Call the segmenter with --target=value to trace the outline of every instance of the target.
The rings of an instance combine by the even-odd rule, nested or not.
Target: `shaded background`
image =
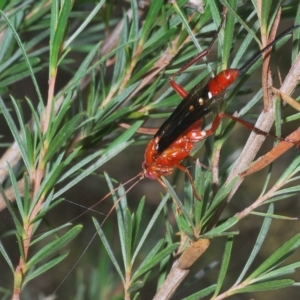
[[[75,218],[73,222],[83,224],[84,228],[80,235],[66,247],[72,251],[64,262],[29,283],[23,294],[23,299],[33,299],[31,295],[36,295],[35,299],[52,293],[61,283],[77,261],[95,234],[95,229],[91,219],[91,214],[101,221],[112,206],[110,199],[96,208],[100,214],[93,214],[89,212],[78,218],[89,207],[101,199],[108,191],[105,181],[97,176],[91,176],[79,184],[65,195],[65,199],[84,206],[83,208],[69,202],[64,202],[50,212],[39,231],[47,230],[49,226],[55,227]],[[79,298],[95,278],[99,263],[104,261],[110,263],[97,236],[73,270],[68,276],[56,293],[59,299],[74,299],[76,293]],[[240,231],[239,235],[234,237],[234,245],[230,267],[226,281],[229,287],[235,282],[253,247],[263,220],[257,216],[249,216],[237,224],[234,229]],[[124,182],[141,171],[145,145],[133,145],[109,162],[99,173],[105,171],[120,182]],[[255,268],[292,236],[299,232],[299,221],[274,220],[267,238],[251,270]],[[226,238],[218,238],[213,240],[209,249],[195,265],[186,281],[190,281],[194,274],[204,267],[213,263],[218,265],[194,284],[195,291],[208,286],[216,282],[221,259],[224,250]],[[259,194],[267,174],[267,170],[263,170],[246,179],[223,214],[225,218],[233,215],[252,203]],[[157,182],[144,179],[128,194],[128,202],[133,212],[136,208],[141,196],[146,195],[146,214],[143,219],[143,226],[146,227],[161,198],[159,193],[163,190]],[[246,129],[236,125],[224,148],[221,157],[221,163],[235,160],[250,133]],[[16,241],[13,235],[5,239],[5,234],[14,228],[10,215],[7,211],[2,211],[0,216],[1,220],[0,227],[1,236],[10,255],[17,261],[19,254]],[[296,299],[299,294],[297,287],[276,291],[260,293],[254,295],[246,294],[231,297],[231,299]],[[275,214],[298,217],[299,213],[299,196],[276,203]],[[34,101],[35,97],[30,79],[20,81],[10,87],[10,93],[17,99],[23,99],[25,95]],[[275,162],[273,169],[274,181],[285,169],[295,155],[297,149],[292,149]],[[117,250],[119,247],[117,233],[117,224],[114,212],[105,223],[106,229],[110,231],[112,247]],[[285,47],[271,58],[275,69],[279,65],[283,75],[289,69],[285,62],[287,54],[289,58],[289,52]],[[11,274],[4,260],[0,257],[0,286],[10,289],[12,282]],[[142,288],[141,299],[151,299],[155,292],[156,284],[156,279],[154,274],[150,285]],[[37,74],[39,85],[44,88],[44,99],[47,93],[48,72],[46,69]],[[1,133],[7,142],[13,141],[3,118],[0,118]],[[69,74],[65,71],[61,71],[57,87],[58,91],[67,83]],[[260,86],[260,70],[255,80],[247,83],[245,88],[254,91]],[[163,232],[153,232],[146,244],[152,246],[163,236]],[[298,126],[297,122],[293,122],[284,127],[283,137]],[[267,140],[260,152],[261,156],[274,145],[272,140]],[[293,23],[292,19],[282,22],[279,32]],[[186,292],[183,292],[173,299],[180,299],[184,296],[193,293],[190,287]],[[83,57],[79,54],[72,65],[75,70]],[[241,97],[237,97],[236,102],[244,103],[252,94]],[[113,280],[120,280],[112,266],[110,275]],[[30,119],[30,113],[24,104],[25,119]],[[296,261],[300,256],[298,252],[292,257],[292,261]],[[297,282],[300,278],[298,270],[293,276]],[[256,105],[254,113],[258,113],[263,108]],[[286,108],[284,114],[289,115],[292,108]],[[122,13],[121,6],[115,11],[116,15]],[[78,285],[79,278],[83,278],[84,285]],[[149,125],[156,127],[162,120]],[[164,231],[164,221],[161,217],[161,227]],[[180,195],[181,187],[178,182],[177,189]],[[128,8],[129,3],[123,2],[124,8]],[[215,53],[211,53],[210,59],[214,59]],[[182,174],[173,174],[180,176],[183,182]],[[234,113],[229,108],[227,112]],[[121,283],[119,289],[122,294]],[[199,157],[203,155],[200,150]],[[81,299],[87,299],[85,295]]]

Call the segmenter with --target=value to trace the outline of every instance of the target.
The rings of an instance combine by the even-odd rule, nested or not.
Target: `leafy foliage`
[[[160,199],[155,188],[132,209],[135,197],[143,183],[137,154],[139,145],[145,145],[149,138],[137,132],[145,121],[155,126],[157,119],[165,118],[181,100],[168,85],[169,77],[187,61],[205,48],[220,23],[222,6],[227,8],[227,19],[219,35],[216,58],[208,57],[175,80],[189,90],[201,80],[227,68],[241,66],[275,34],[273,30],[281,19],[299,20],[300,6],[297,1],[256,1],[240,4],[235,0],[206,1],[195,12],[188,0],[172,1],[153,0],[141,9],[136,1],[104,1],[93,2],[71,1],[17,1],[0,2],[0,71],[0,109],[3,119],[2,145],[7,151],[0,160],[1,197],[0,206],[9,217],[7,228],[1,228],[0,252],[10,275],[0,281],[0,292],[4,297],[31,299],[38,294],[57,294],[59,298],[86,299],[143,298],[143,290],[155,282],[151,292],[158,299],[167,299],[174,295],[181,299],[222,299],[236,294],[275,290],[298,285],[291,275],[299,266],[299,261],[285,262],[299,247],[299,233],[277,236],[278,243],[264,260],[260,256],[271,228],[271,220],[289,222],[293,219],[280,211],[286,201],[299,193],[299,153],[294,149],[287,163],[282,159],[283,171],[278,173],[279,164],[269,165],[266,158],[278,159],[292,144],[284,142],[274,145],[270,155],[263,156],[263,165],[268,171],[250,176],[255,168],[250,166],[261,146],[264,136],[251,134],[249,140],[238,145],[233,122],[222,122],[215,135],[195,147],[193,154],[209,167],[194,163],[195,186],[203,201],[196,200],[188,180],[182,185],[181,175],[175,171],[172,183],[163,179],[166,188],[155,210],[148,199]],[[268,132],[274,121],[276,134],[282,136],[282,123],[288,123],[289,133],[295,127],[292,121],[299,120],[299,113],[280,106],[280,96],[268,93],[266,85],[268,58],[260,60],[249,69],[212,109],[233,112],[255,121],[259,112],[257,127]],[[242,270],[235,284],[231,269],[237,240],[246,235],[243,229],[244,218],[255,220],[259,217],[264,219],[259,231],[256,221],[251,224],[259,233],[248,259],[237,260]],[[291,94],[297,83],[293,78],[299,78],[299,29],[294,31],[292,50],[285,46],[285,53],[296,70],[281,78],[284,82],[279,84],[284,94]],[[83,250],[89,254],[91,243],[84,240],[90,230],[100,237],[99,263],[93,262],[87,272],[82,266],[82,260],[68,264],[69,252],[80,258]],[[69,203],[75,204],[78,199],[85,212],[98,213],[93,219],[94,227],[89,216],[85,225],[72,225]],[[122,180],[123,169],[127,180],[136,160],[139,164],[134,183],[120,185],[102,169],[116,165],[118,181]],[[104,195],[108,185],[110,191],[98,203],[112,197],[113,206],[106,215],[104,206],[96,210],[92,193]],[[200,279],[211,271],[218,272],[212,285],[199,284]],[[242,192],[247,183],[240,186],[246,176],[250,178],[251,193]],[[271,57],[289,40],[288,36],[276,45]],[[129,160],[127,149],[134,154],[130,167],[120,164]],[[49,282],[49,291],[40,286],[40,282]],[[185,289],[197,282],[197,290]],[[262,65],[263,76],[254,72]],[[65,288],[55,289],[61,286],[73,286],[72,292]],[[201,272],[193,272],[194,265],[200,268]],[[15,92],[26,85],[26,91]],[[248,251],[240,246],[239,253]],[[274,206],[279,207],[278,213],[274,213]],[[80,235],[85,226],[89,230]],[[187,274],[189,279],[180,284]],[[209,127],[212,115],[206,121]]]

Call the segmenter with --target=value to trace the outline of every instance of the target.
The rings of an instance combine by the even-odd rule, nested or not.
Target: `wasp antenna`
[[[104,224],[110,215],[116,207],[122,198],[144,178],[143,174],[145,173],[141,172],[140,173],[129,180],[122,185],[126,185],[127,184],[136,178],[139,177],[139,179],[130,186],[125,193],[118,198],[112,207],[106,215],[100,226],[102,228]],[[81,259],[88,249],[95,238],[98,232],[98,230],[96,230],[96,231],[87,245],[75,263],[63,279],[55,290],[54,295],[56,292],[62,285],[70,274],[75,268],[78,264]],[[114,192],[121,186],[119,185],[118,187],[114,189],[108,194],[103,197],[97,204],[101,202]]]
[[[291,27],[284,31],[280,34],[271,42],[265,47],[261,50],[254,54],[252,58],[242,66],[239,70],[240,74],[245,73],[249,70],[249,69],[261,56],[264,52],[275,44],[284,37],[290,34],[295,30],[299,28],[300,28],[300,24]]]
[[[137,175],[128,180],[122,184],[124,186],[131,182],[137,178],[140,177],[142,180],[144,172],[139,172]]]
[[[85,214],[90,211],[91,212],[96,212],[97,214],[106,215],[106,214],[100,212],[94,209],[93,208],[100,204],[115,192],[118,190],[121,184],[109,192],[102,198],[94,204],[92,206],[88,207],[84,206],[85,205],[78,204],[68,200],[64,200],[70,203],[74,204],[78,206],[86,209],[86,211],[85,211],[69,221],[70,222],[72,222]],[[140,179],[136,182],[139,182],[142,178],[143,180],[143,172],[140,172],[135,176],[130,179],[121,185],[125,186],[134,180],[138,177],[140,177]],[[131,186],[126,192],[124,195],[133,187]],[[133,186],[136,184],[135,182]]]
[[[141,177],[129,187],[125,193],[120,196],[119,197],[115,202],[111,209],[109,211],[106,216],[102,222],[100,226],[102,227],[112,212],[116,207],[122,198],[123,197],[133,188],[145,177],[142,176],[140,176],[144,174],[141,171],[137,176],[133,177],[135,178],[139,176]],[[132,181],[133,178],[129,180]],[[129,181],[126,182],[126,183],[127,184]]]
[[[77,260],[65,276],[56,288],[53,293],[54,295],[63,284],[68,277],[78,264],[81,259],[83,256],[87,251],[97,234],[97,230],[83,251]]]
[[[102,215],[106,215],[98,211],[93,209],[94,205],[90,207],[88,207],[78,203],[65,199],[64,200],[64,201],[72,204],[73,205],[86,209],[88,211],[89,211]],[[104,199],[99,200],[101,201]],[[72,221],[75,219],[70,220]],[[97,202],[96,206],[98,204]]]

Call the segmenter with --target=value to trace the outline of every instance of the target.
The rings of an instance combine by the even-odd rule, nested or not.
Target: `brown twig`
[[[266,193],[261,197],[259,198],[253,203],[242,211],[236,214],[240,220],[241,219],[244,218],[257,208],[262,205],[265,201],[269,200],[274,194],[277,191],[283,186],[286,184],[286,181],[283,181],[279,183],[281,184],[276,184]]]
[[[295,146],[293,143],[286,141],[282,141],[278,144],[267,153],[256,161],[255,163],[251,165],[251,167],[244,172],[240,174],[240,176],[245,177],[250,175],[264,168],[268,165],[270,164],[287,151],[291,148]],[[291,141],[300,142],[300,130],[299,128],[296,130],[291,134],[286,137]]]
[[[163,285],[159,290],[153,299],[154,300],[165,300],[170,298],[174,293],[182,281],[187,275],[190,271],[189,269],[184,269],[184,270],[179,267],[179,259],[174,262],[170,271]]]
[[[271,57],[270,54],[272,50],[272,46],[267,51],[263,53],[262,79],[262,85],[264,104],[264,110],[267,111],[271,108],[272,103],[269,101],[271,92],[270,91],[270,87],[272,87],[272,79],[271,72],[269,67],[270,65],[270,61]],[[266,34],[262,33],[262,47],[264,47],[275,39],[277,30],[279,25],[281,14],[281,8],[279,8],[276,15],[269,37],[267,39]]]
[[[234,167],[230,173],[226,182],[228,184],[235,178],[245,171],[249,168],[251,163],[254,159],[263,142],[265,139],[265,137],[252,132],[242,152],[236,162]],[[300,52],[297,57],[285,79],[280,89],[280,91],[288,95],[290,95],[298,84],[300,76]],[[266,112],[262,111],[255,125],[255,127],[259,128],[264,131],[268,132],[273,124],[275,119],[274,114],[274,108],[273,108]],[[239,177],[229,196],[228,197],[227,202],[229,202],[232,198],[239,186],[243,181],[244,177]],[[276,96],[273,96],[271,100],[273,104]]]
[[[187,249],[183,253],[173,264],[169,273],[166,279],[153,299],[158,300],[162,300],[169,299],[173,295],[177,288],[190,271],[190,268],[201,255],[206,251],[210,244],[210,240],[206,239],[201,239],[191,243]]]

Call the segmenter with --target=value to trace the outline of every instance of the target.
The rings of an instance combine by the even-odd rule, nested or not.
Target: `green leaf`
[[[99,44],[98,44],[94,47],[93,48],[87,57],[84,61],[79,69],[70,82],[68,86],[69,91],[70,90],[77,87],[77,86],[84,76],[88,75],[89,74],[99,67],[99,65],[103,64],[106,61],[112,56],[120,49],[134,42],[135,41],[128,41],[125,43],[115,48],[106,55],[104,56],[89,68],[85,70],[84,69],[84,68],[88,67],[89,63],[94,59],[93,53],[95,53],[96,54],[99,49]],[[66,91],[62,90],[57,96],[58,97],[62,96],[62,95]]]
[[[148,56],[155,51],[166,44],[172,37],[176,33],[177,29],[178,28],[173,28],[159,35],[155,34],[148,39],[143,48],[143,51],[139,57],[139,61],[143,61],[143,58]],[[156,58],[152,60],[151,60],[146,64],[144,64],[144,67],[137,73],[132,77],[131,78],[131,82],[133,82],[142,77],[144,77],[147,72],[146,71],[150,69],[154,65],[157,60]],[[187,59],[182,58],[183,62]],[[171,73],[170,72],[166,73],[166,74]]]
[[[60,263],[63,259],[67,257],[68,253],[67,253],[59,255],[57,258],[55,258],[53,259],[48,262],[41,264],[43,265],[39,267],[26,276],[25,277],[23,285],[24,285],[36,277],[44,273],[56,265]]]
[[[27,217],[29,213],[29,209],[30,205],[32,199],[31,198],[30,188],[29,179],[26,173],[23,177],[24,181],[24,190],[23,199],[24,213]]]
[[[61,237],[49,243],[40,250],[35,254],[33,256],[27,263],[25,267],[27,271],[28,270],[34,266],[36,264],[40,262],[44,259],[48,257],[58,250],[64,246],[77,236],[82,229],[82,225],[77,225],[71,229],[65,234]]]
[[[41,209],[35,218],[31,221],[33,225],[34,231],[35,233],[35,231],[39,226],[47,212],[48,212],[53,208],[65,200],[66,199],[61,198],[56,200],[57,201],[52,201],[53,199],[54,189],[53,189],[49,192],[48,192],[47,196],[43,203],[43,205]],[[51,206],[50,204],[51,202]]]
[[[284,220],[295,221],[298,219],[296,218],[290,217],[279,215],[264,213],[257,212],[253,211],[254,212],[250,212],[250,214],[264,217],[268,217],[268,218]],[[298,193],[293,194],[295,195]]]
[[[182,216],[179,212],[179,214],[176,212],[177,208],[174,204],[173,209],[174,214],[176,217],[176,221],[178,225],[179,230],[184,233],[192,240],[194,239],[194,225],[191,225],[188,221],[182,213]]]
[[[211,215],[212,214],[216,211],[215,210],[219,205],[231,191],[233,187],[238,179],[238,177],[237,177],[233,179],[229,184],[225,183],[223,185],[218,191],[213,200],[212,203],[209,208],[206,212],[203,219],[204,219],[204,222],[208,221]]]
[[[16,214],[14,208],[13,210],[12,204],[7,198],[3,188],[2,184],[0,184],[0,192],[8,210],[11,216],[12,217],[18,232],[17,237],[22,237],[24,233],[24,230],[22,225],[19,220],[19,218]]]
[[[137,241],[138,235],[139,230],[142,219],[142,215],[145,203],[145,197],[143,197],[139,202],[138,209],[137,207],[136,213],[134,219],[133,236],[132,234],[133,245],[135,245]],[[132,260],[132,262],[134,258],[133,256]]]
[[[45,238],[49,236],[54,234],[64,228],[72,225],[71,223],[67,223],[65,224],[64,224],[53,229],[48,231],[47,232],[42,234],[37,238],[32,241],[31,240],[30,246],[34,245],[35,243],[39,242]]]
[[[12,134],[20,149],[20,150],[23,160],[28,172],[30,173],[31,169],[30,162],[28,155],[27,149],[22,139],[19,134],[17,127],[12,118],[4,102],[0,96],[0,108],[4,116]]]
[[[29,98],[25,97],[26,102],[28,105],[31,111],[32,116],[35,124],[37,128],[34,131],[34,141],[32,145],[31,144],[32,149],[36,149],[37,145],[37,140],[41,141],[43,140],[42,136],[42,132],[40,126],[37,125],[40,123],[39,117],[37,113],[36,109],[33,105],[32,101]],[[34,150],[32,150],[32,154],[34,155]],[[30,128],[26,127],[26,130]],[[30,133],[32,134],[31,130]],[[34,156],[33,157],[34,159]]]
[[[246,280],[249,281],[257,277],[263,273],[276,267],[279,263],[283,262],[286,258],[293,254],[296,249],[300,246],[300,234],[297,234],[277,250],[254,271]]]
[[[71,11],[72,7],[72,0],[65,0],[62,6],[58,16],[54,13],[50,14],[52,15],[51,26],[50,50],[50,66],[49,73],[50,71],[49,77],[52,77],[54,71],[57,67],[57,65],[64,37],[66,32],[69,15]],[[57,11],[57,7],[54,3],[52,6],[52,12],[53,10]],[[58,1],[52,1],[58,3]]]
[[[124,73],[126,70],[125,66],[126,60],[125,49],[120,47],[116,54],[116,60],[114,66],[113,76],[111,86],[112,84],[113,89],[117,88],[117,87],[122,80],[124,75]],[[125,43],[128,38],[128,26],[127,19],[124,15],[124,20],[121,33],[120,34],[119,38],[118,45],[121,45]]]
[[[166,188],[173,200],[175,205],[177,205],[181,211],[181,212],[185,218],[188,223],[192,225],[190,226],[194,226],[194,225],[189,213],[186,210],[176,193],[171,185],[167,179],[163,177],[162,179],[166,187]]]
[[[99,159],[89,167],[86,169],[72,180],[66,184],[65,183],[64,187],[59,190],[54,194],[53,199],[53,200],[57,198],[63,194],[64,192],[68,190],[83,179],[85,178],[96,170],[102,165],[108,161],[113,157],[126,148],[130,143],[131,142],[125,142],[119,144],[113,148],[109,151],[105,151],[100,159]]]
[[[207,237],[209,238],[222,233],[227,229],[231,227],[236,224],[239,220],[240,219],[236,216],[232,217],[227,220],[220,225],[213,229],[209,231],[202,235],[200,236],[203,237]]]
[[[194,293],[194,294],[184,298],[181,300],[198,300],[202,299],[207,296],[214,292],[215,288],[216,288],[216,284],[212,285],[198,292]]]
[[[234,285],[235,286],[239,284],[242,280],[252,264],[252,263],[257,255],[265,239],[271,224],[272,219],[268,217],[266,217],[263,223],[260,231],[256,241],[251,253],[239,277]],[[269,207],[267,214],[273,214],[274,210],[274,206],[272,203]]]
[[[261,30],[262,34],[268,34],[268,19],[271,7],[272,6],[274,5],[274,1],[263,1],[262,3],[261,14],[260,19],[261,17]]]
[[[145,263],[142,267],[138,269],[134,275],[134,278],[137,278],[143,274],[147,272],[158,264],[166,257],[169,255],[178,248],[179,244],[180,243],[174,243],[174,244],[169,246],[160,252],[152,258],[149,262]]]
[[[28,70],[22,71],[23,72],[18,72],[14,70],[12,70],[10,74],[15,74],[11,76],[8,76],[4,79],[1,80],[0,85],[1,88],[5,88],[10,85],[13,84],[17,83],[16,82],[21,80],[27,77],[29,74]],[[32,63],[32,70],[35,74],[36,73],[41,70],[42,70],[42,67],[34,67],[34,63]]]
[[[58,177],[64,168],[65,167],[63,163],[60,164],[53,167],[50,171],[46,173],[40,186],[32,202],[31,201],[31,206],[30,208],[31,212],[34,210],[35,206],[39,200],[41,196],[46,194],[48,191],[52,189],[55,184]],[[64,153],[63,153],[59,156],[62,157],[64,156]],[[51,199],[54,200],[54,199],[55,198]]]
[[[260,46],[261,44],[259,40],[249,27],[245,21],[239,16],[229,3],[225,0],[220,0],[221,3],[228,9],[229,13],[233,15],[238,22],[243,26],[243,28],[247,30],[257,42]]]
[[[185,28],[187,31],[198,51],[199,52],[203,51],[199,44],[192,29],[191,28],[189,23],[187,19],[179,7],[176,2],[173,2],[172,4],[174,8],[181,20],[185,27]]]
[[[142,121],[137,121],[132,125],[124,132],[111,143],[107,149],[107,152],[109,152],[113,150],[114,148],[120,146],[118,145],[126,142],[124,141],[128,141],[142,124],[144,122]]]
[[[27,15],[27,18],[23,20],[22,25],[26,28],[30,28],[35,22],[38,23],[44,23],[40,21],[42,21],[44,16],[45,15],[49,12],[50,8],[50,5],[47,5],[47,1],[46,0],[42,0],[40,1],[36,1],[34,4],[33,9],[34,13],[32,14]],[[47,34],[49,35],[48,31]]]
[[[6,61],[0,67],[1,75],[2,79],[1,81],[1,85],[3,85],[3,81],[13,80],[9,78],[15,78],[13,77],[19,78],[21,73],[29,74],[26,62],[23,61],[19,62],[22,53],[19,49],[15,54]],[[28,58],[29,62],[32,67],[36,66],[41,63],[40,59],[36,57],[32,57]],[[11,76],[9,75],[13,74],[16,76]]]
[[[300,30],[298,29],[294,31],[293,37],[293,41],[292,58],[292,62],[294,62],[299,52],[299,47],[298,43],[300,35]],[[295,25],[299,24],[300,16],[300,2],[297,8],[297,12],[295,18]]]
[[[91,162],[100,156],[103,155],[104,151],[102,150],[100,150],[88,156],[81,160],[76,164],[68,170],[59,178],[58,183],[62,182],[62,181],[72,177],[73,176],[81,169],[82,169],[86,166]],[[71,158],[70,160],[65,162],[67,166],[72,160]]]
[[[74,133],[77,128],[79,124],[79,122],[82,118],[82,114],[77,114],[79,115],[74,116],[70,121],[65,124],[50,143],[46,152],[43,158],[43,164],[45,165],[50,159],[65,143],[69,138]]]
[[[294,283],[294,281],[290,279],[281,279],[283,280],[278,280],[270,281],[262,283],[254,284],[237,290],[233,291],[232,295],[233,294],[253,292],[269,291],[272,290],[285,288],[293,285]]]
[[[119,236],[121,247],[121,251],[123,259],[124,266],[126,274],[130,272],[131,250],[132,229],[132,225],[131,216],[127,205],[126,192],[121,184],[118,188],[118,194],[115,193],[116,189],[113,188],[112,182],[109,176],[106,173],[104,174],[114,202],[114,205],[117,216],[117,222],[118,226]]]
[[[93,217],[93,221],[96,228],[98,234],[110,258],[118,273],[124,285],[125,283],[125,279],[123,275],[120,267],[118,263],[114,254],[114,252],[110,246],[100,225],[96,219],[94,218]]]
[[[143,268],[145,265],[150,263],[153,258],[162,247],[163,247],[164,241],[165,240],[161,239],[155,245],[151,247],[150,251],[147,253],[146,257],[144,257],[142,261],[135,271],[132,276],[132,281],[134,281],[142,275],[142,272],[139,271],[144,269]]]
[[[300,267],[300,262],[296,262],[280,268],[274,270],[270,272],[264,274],[260,276],[255,279],[257,281],[265,281],[278,277],[282,277],[295,272],[295,269]]]
[[[222,262],[219,273],[217,284],[213,297],[214,298],[217,296],[220,291],[226,276],[229,264],[231,254],[233,243],[233,238],[231,235],[227,240],[225,249],[223,257]]]
[[[12,169],[10,165],[8,163],[7,166],[9,173],[10,178],[14,192],[15,197],[19,212],[23,220],[24,220],[25,216],[24,209],[20,193],[17,181],[14,174]]]
[[[206,181],[209,177],[208,175],[207,177],[207,172],[202,169],[198,159],[196,162],[195,173],[195,186],[197,190],[198,195],[199,195],[203,196],[205,192],[205,185]],[[193,210],[194,208],[195,224],[197,228],[201,224],[206,205],[205,206],[205,202],[204,198],[203,201],[196,201]]]
[[[292,186],[294,187],[290,187],[283,189],[281,189],[275,192],[274,195],[279,195],[291,193],[299,193],[300,189],[300,186]]]
[[[240,110],[239,115],[239,116],[243,116],[244,115],[262,98],[262,89],[259,89],[258,91],[244,107]]]
[[[132,221],[131,214],[128,208],[126,208],[124,212],[123,211],[125,217],[123,225],[119,220],[118,224],[125,227],[124,228],[125,235],[124,236],[124,241],[120,245],[124,244],[124,250],[123,257],[125,265],[125,269],[126,273],[130,272],[131,266],[132,245],[132,234],[133,226]],[[122,236],[120,232],[120,234],[120,239]]]
[[[10,66],[12,62],[16,61],[20,56],[20,50],[18,49],[15,53],[11,53],[10,48],[13,43],[14,45],[13,34],[12,30],[6,30],[4,31],[3,32],[3,42],[1,46],[0,53],[0,57],[1,65],[0,69],[1,73],[9,66]],[[13,16],[12,20],[13,24],[16,19]],[[7,62],[5,59],[8,53],[10,57],[7,57]],[[14,26],[18,26],[20,24],[14,24]],[[4,66],[4,67],[1,66],[5,65]],[[8,65],[7,63],[8,60]]]
[[[77,29],[67,40],[64,44],[64,48],[67,48],[72,42],[74,40],[78,37],[79,34],[83,32],[83,31],[92,20],[99,12],[99,11],[105,2],[105,0],[101,0],[93,9],[84,20],[80,26]]]
[[[88,69],[88,68],[95,57],[97,52],[99,51],[100,43],[97,43],[89,52],[87,56],[85,57],[80,66],[72,78],[68,85],[68,88],[71,89],[78,85],[81,79],[99,65],[97,64],[89,70]],[[61,96],[60,94],[57,96]],[[102,59],[101,62],[102,64]]]
[[[152,27],[154,23],[154,21],[157,16],[157,15],[163,4],[163,1],[161,0],[153,0],[148,11],[147,15],[142,31],[139,43],[140,48],[143,44],[144,44],[146,39],[149,34],[150,30]]]
[[[2,243],[1,242],[0,240],[0,251],[3,257],[6,261],[12,272],[13,274],[14,272],[15,271],[12,263],[7,253],[6,252],[4,247]]]
[[[231,67],[236,68],[238,64],[246,54],[247,52],[245,51],[249,51],[249,46],[250,44],[253,40],[253,35],[252,31],[255,32],[258,30],[259,26],[259,22],[257,20],[252,27],[251,34],[249,33],[247,33],[246,37],[243,39],[241,44],[237,50],[237,52],[234,57],[232,62]],[[239,113],[239,115],[244,115],[240,113]]]
[[[35,142],[32,137],[32,134],[29,127],[27,125],[25,128],[25,135],[26,147],[28,150],[28,157],[29,163],[33,170],[34,164],[34,154],[35,146],[36,146]]]
[[[137,42],[139,38],[139,9],[138,4],[136,1],[132,0],[129,2],[131,3],[132,15],[132,19],[130,31],[129,36],[129,40],[135,40],[135,42],[133,46],[133,53],[135,53],[136,52]]]
[[[151,230],[152,229],[154,228],[154,224],[159,216],[162,210],[165,206],[168,199],[169,199],[169,195],[165,195],[163,199],[161,201],[159,205],[156,210],[147,226],[147,227],[144,231],[142,236],[141,237],[132,257],[132,263],[134,262],[139,252],[147,238]]]
[[[30,74],[38,96],[40,102],[44,102],[41,100],[43,99],[40,92],[37,82],[34,75],[34,72],[29,61],[26,51],[18,35],[10,21],[6,16],[4,12],[0,11],[0,13],[3,17],[11,29],[18,44],[22,52]]]
[[[104,112],[107,114],[108,114],[124,101],[138,86],[140,83],[141,82],[136,82],[123,90],[122,93],[112,99],[111,100],[107,105],[108,106],[104,106],[105,110]]]
[[[134,282],[132,285],[131,283],[129,290],[128,288],[128,293],[132,293],[140,289],[144,286],[145,282],[143,281],[138,281]],[[138,298],[138,294],[135,298],[132,299],[138,299],[137,296]]]
[[[68,123],[63,119],[65,118],[69,118],[67,114],[69,113],[72,101],[72,97],[71,93],[67,93],[69,94],[63,96],[64,98],[60,107],[55,116],[51,119],[51,123],[49,124],[49,128],[46,133],[43,139],[41,140],[46,140],[49,144],[54,139],[57,133],[61,132],[61,130],[62,124],[66,125],[62,122]]]
[[[222,55],[222,66],[220,66],[221,70],[225,70],[228,66],[228,62],[230,55],[232,47],[232,43],[234,35],[234,33],[235,19],[233,15],[229,14],[228,14],[226,18],[226,23],[224,36],[223,47],[221,47]],[[233,0],[235,1],[229,1],[232,7],[236,12],[237,6],[237,0]]]

